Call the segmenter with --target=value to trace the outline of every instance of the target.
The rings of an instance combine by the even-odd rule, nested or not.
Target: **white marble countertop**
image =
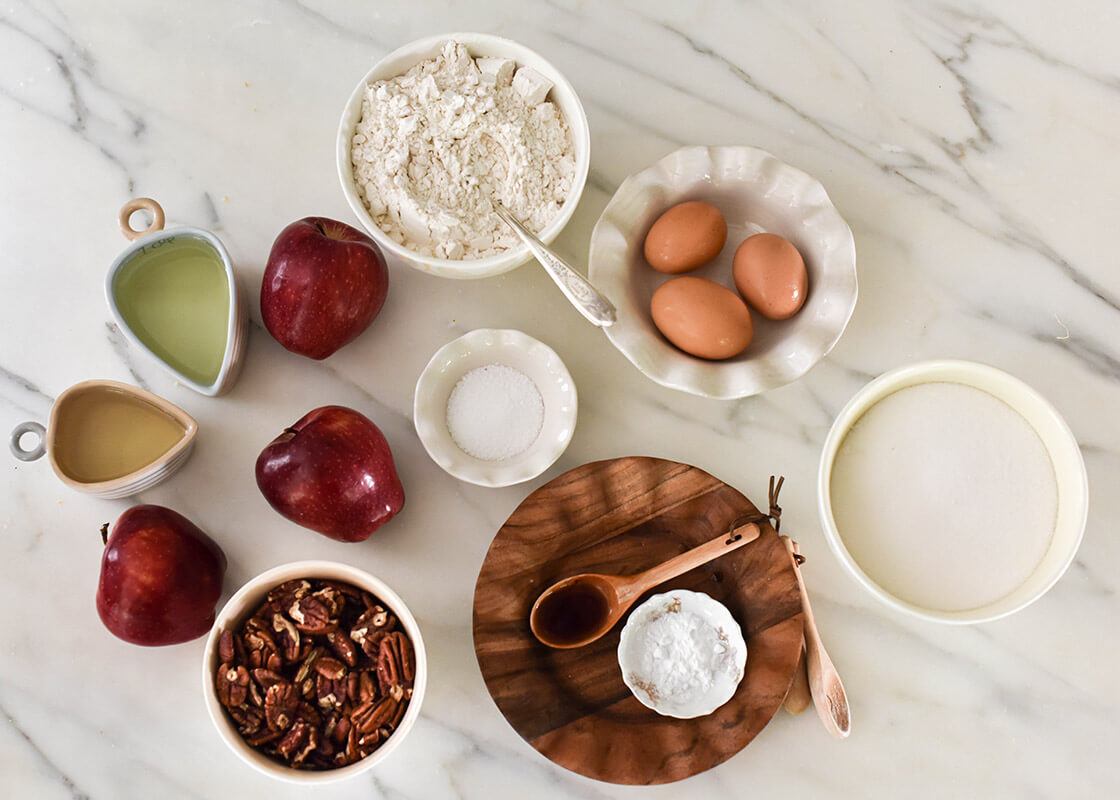
[[[72,383],[97,376],[140,384],[184,407],[202,424],[195,455],[174,479],[131,500],[102,501],[65,489],[45,463],[10,464],[0,495],[5,556],[0,562],[0,793],[9,798],[294,797],[310,793],[252,773],[217,738],[201,702],[201,641],[153,650],[122,644],[100,625],[93,601],[102,546],[97,529],[136,501],[172,506],[217,538],[229,558],[225,596],[266,567],[301,558],[343,559],[379,575],[403,594],[422,626],[430,657],[430,688],[417,728],[386,763],[362,778],[313,791],[319,797],[729,798],[761,793],[795,797],[1107,797],[1120,790],[1120,691],[1116,680],[1120,497],[1120,280],[1115,247],[1120,175],[1120,14],[1110,1],[785,3],[351,2],[135,3],[17,0],[0,8],[0,293],[6,304],[0,348],[0,429],[47,416],[53,398]],[[455,29],[494,32],[535,47],[571,79],[591,118],[593,160],[586,194],[556,247],[582,265],[592,225],[621,180],[683,144],[755,144],[819,177],[856,234],[861,300],[834,353],[794,385],[741,401],[708,401],[648,381],[567,305],[540,268],[473,282],[444,281],[393,263],[388,305],[368,332],[325,363],[287,353],[261,329],[257,293],[270,242],[287,222],[314,213],[354,223],[333,170],[337,117],[355,82],[379,56],[411,39]],[[695,464],[759,499],[771,472],[786,475],[783,529],[801,542],[818,622],[851,697],[855,731],[847,742],[830,739],[813,714],[779,714],[748,748],[721,766],[676,785],[639,789],[600,784],[554,766],[521,740],[490,701],[472,652],[471,601],[477,571],[494,531],[532,488],[590,459],[649,454]],[[828,551],[815,514],[814,480],[819,450],[834,414],[867,379],[906,362],[945,356],[985,361],[1021,377],[1054,403],[1080,439],[1092,485],[1088,529],[1074,565],[1045,598],[1009,619],[968,628],[904,619],[863,592]],[[553,346],[580,387],[580,422],[566,455],[538,480],[508,489],[481,489],[447,476],[422,450],[411,421],[413,383],[434,350],[475,327],[516,327]],[[247,367],[231,395],[211,400],[175,384],[115,329],[101,291],[106,268],[123,246],[115,212],[134,194],[158,197],[173,223],[211,228],[227,244],[253,300]],[[277,517],[255,488],[252,465],[262,446],[307,410],[333,402],[366,412],[389,437],[409,499],[402,514],[363,545],[337,544]]]

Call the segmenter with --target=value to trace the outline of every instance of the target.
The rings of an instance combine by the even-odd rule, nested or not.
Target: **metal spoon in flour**
[[[616,322],[616,308],[584,278],[526,228],[504,208],[501,202],[495,198],[491,200],[497,213],[518,235],[545,269],[575,308],[588,320],[599,327],[608,327]]]

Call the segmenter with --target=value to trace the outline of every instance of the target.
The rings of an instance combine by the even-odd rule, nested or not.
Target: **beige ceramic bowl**
[[[262,773],[276,779],[308,786],[330,783],[354,777],[370,770],[383,761],[401,744],[418,718],[424,697],[427,677],[426,654],[420,630],[412,614],[398,595],[380,579],[349,565],[326,561],[301,561],[274,567],[253,578],[234,594],[219,613],[205,645],[202,664],[202,686],[206,707],[219,736],[242,761]],[[287,581],[301,578],[329,579],[349,583],[373,594],[397,616],[415,651],[415,678],[412,697],[399,726],[381,746],[364,759],[348,766],[331,770],[313,771],[293,769],[270,759],[245,743],[216,697],[214,680],[218,664],[218,643],[223,630],[234,627],[258,608],[271,589]]]
[[[552,81],[554,85],[548,97],[562,112],[571,132],[575,154],[576,169],[570,193],[556,217],[537,237],[547,244],[553,241],[571,218],[582,194],[590,164],[590,133],[586,114],[573,87],[555,67],[536,52],[514,41],[483,33],[457,32],[428,37],[409,43],[394,51],[375,64],[356,86],[342,113],[336,147],[337,170],[343,191],[350,206],[362,225],[383,250],[394,255],[413,268],[443,277],[454,278],[481,278],[507,272],[532,258],[527,246],[519,244],[500,254],[480,259],[452,260],[425,256],[411,251],[386,235],[371,217],[357,190],[351,160],[351,140],[361,115],[361,107],[366,87],[369,83],[399,76],[418,63],[435,57],[449,39],[463,43],[473,56],[500,56],[512,59],[520,66],[528,66]]]
[[[590,240],[589,280],[617,306],[617,323],[606,330],[611,342],[644,374],[662,385],[713,398],[735,398],[753,395],[793,382],[831,351],[843,332],[856,305],[857,285],[854,237],[818,180],[753,147],[684,147],[624,181],[600,217]],[[722,210],[728,224],[728,238],[722,252],[712,263],[688,274],[710,279],[735,291],[731,266],[735,250],[747,236],[761,232],[776,233],[791,241],[803,255],[809,275],[807,300],[801,310],[789,320],[770,321],[754,313],[755,339],[741,355],[722,361],[710,361],[690,356],[669,343],[653,324],[649,306],[654,291],[670,276],[655,271],[644,261],[643,242],[651,224],[669,207],[688,200],[706,200]]]
[[[32,461],[47,455],[53,470],[62,482],[76,490],[109,499],[131,496],[154,486],[168,478],[184,464],[192,451],[198,425],[192,417],[176,405],[141,388],[113,381],[92,380],[75,384],[60,394],[53,404],[46,428],[38,422],[25,422],[15,427],[10,438],[10,448],[13,455],[21,461]],[[81,416],[75,418],[74,409],[85,401],[99,397],[111,399],[125,398],[139,405],[139,410],[145,413],[156,412],[181,431],[179,440],[146,466],[108,480],[90,480],[74,472],[68,465],[67,452],[76,449],[87,451],[100,438],[101,446],[113,451],[107,457],[116,459],[123,444],[102,432],[84,430]],[[23,439],[28,435],[39,438],[33,448],[24,448]],[[120,419],[121,424],[128,424],[128,419]]]
[[[1083,536],[1088,510],[1088,483],[1083,458],[1073,432],[1049,402],[1024,382],[994,367],[969,361],[940,360],[910,364],[885,373],[858,391],[835,419],[823,447],[818,476],[818,502],[821,521],[829,546],[855,580],[877,598],[897,610],[916,617],[946,623],[965,624],[992,621],[1018,611],[1044,595],[1064,573],[1075,556]],[[839,448],[852,428],[877,402],[902,389],[930,382],[956,383],[982,390],[1000,400],[1019,413],[1034,430],[1049,455],[1057,486],[1058,503],[1054,531],[1048,548],[1032,574],[1014,590],[991,603],[967,610],[945,610],[926,608],[897,597],[874,580],[848,550],[833,513],[831,485],[833,468]]]

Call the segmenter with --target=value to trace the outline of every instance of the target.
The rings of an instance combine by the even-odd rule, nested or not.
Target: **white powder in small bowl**
[[[650,598],[632,612],[620,635],[618,658],[624,681],[641,703],[661,714],[681,718],[690,718],[711,713],[732,698],[744,674],[747,650],[740,628],[726,607],[708,595],[684,590],[674,590]]]
[[[446,418],[449,433],[457,446],[472,457],[488,461],[503,460],[524,452],[537,440],[543,424],[544,405],[540,392],[531,378],[516,368],[499,364],[490,364],[467,371],[453,388],[448,399]]]

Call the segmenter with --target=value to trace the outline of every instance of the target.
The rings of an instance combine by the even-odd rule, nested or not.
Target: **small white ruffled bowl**
[[[562,360],[550,347],[520,331],[509,329],[476,329],[452,341],[435,353],[419,377],[414,393],[414,423],[421,442],[433,460],[448,473],[462,480],[482,486],[497,487],[512,485],[538,476],[554,463],[568,446],[574,432],[577,416],[577,396],[575,384]],[[455,443],[448,428],[447,407],[451,392],[460,379],[470,370],[498,363],[519,370],[531,379],[540,393],[544,408],[542,425],[536,439],[526,450],[504,459],[489,461],[469,455]]]
[[[624,682],[642,704],[662,715],[686,719],[710,714],[732,698],[745,673],[747,647],[740,627],[723,604],[706,594],[680,589],[652,596],[632,612],[621,632],[618,650],[618,659]],[[656,676],[647,673],[643,663],[643,656],[649,650],[649,625],[665,615],[673,613],[691,613],[716,629],[726,650],[725,668],[716,672],[709,688],[704,693],[675,699],[666,686],[657,685]]]
[[[712,147],[695,146],[681,149],[624,181],[599,218],[590,240],[589,280],[617,306],[618,322],[605,330],[612,343],[645,375],[662,385],[702,396],[727,399],[751,396],[796,380],[831,351],[843,332],[855,308],[858,293],[854,236],[818,181],[760,149],[744,146]],[[693,357],[672,346],[653,325],[649,304],[656,288],[671,276],[654,271],[644,260],[643,243],[651,224],[669,207],[688,200],[704,200],[721,209],[728,223],[728,239],[720,255],[711,263],[689,274],[709,279],[735,291],[731,268],[734,252],[745,238],[759,232],[775,233],[791,241],[802,254],[808,273],[808,296],[802,309],[789,320],[773,321],[752,313],[756,334],[744,353],[720,362]]]
[[[373,82],[397,77],[418,63],[436,57],[447,41],[454,40],[464,45],[472,56],[498,56],[513,59],[519,66],[529,66],[554,84],[547,98],[560,109],[569,128],[575,153],[575,171],[570,192],[555,218],[536,236],[547,245],[554,240],[572,217],[582,195],[590,165],[590,131],[586,113],[573,87],[559,70],[538,53],[515,41],[484,33],[456,32],[427,37],[404,45],[377,62],[355,87],[343,111],[339,126],[336,148],[337,170],[345,198],[361,224],[381,248],[415,269],[442,277],[464,279],[488,277],[506,272],[529,261],[532,256],[527,246],[520,243],[504,252],[484,258],[456,260],[425,256],[408,249],[388,236],[373,219],[360,196],[354,176],[351,158],[352,138],[360,119],[366,87]]]

